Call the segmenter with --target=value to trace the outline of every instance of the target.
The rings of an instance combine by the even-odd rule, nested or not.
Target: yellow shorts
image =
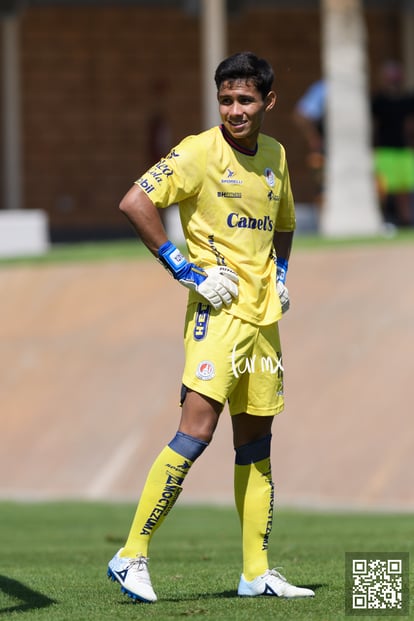
[[[211,398],[223,404],[228,400],[230,415],[245,412],[252,415],[271,416],[279,413],[284,409],[282,356],[277,322],[267,326],[256,326],[222,311],[215,311],[209,304],[191,304],[187,310],[184,336],[185,342],[186,360],[183,375],[183,383],[186,387]]]

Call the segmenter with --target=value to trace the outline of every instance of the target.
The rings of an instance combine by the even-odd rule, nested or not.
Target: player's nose
[[[236,101],[232,103],[232,104],[229,111],[229,115],[232,117],[240,117],[240,119],[243,115],[243,109],[239,102]]]

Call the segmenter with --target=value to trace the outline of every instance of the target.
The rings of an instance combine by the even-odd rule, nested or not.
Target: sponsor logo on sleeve
[[[138,180],[138,185],[149,195],[155,188],[154,184],[158,184],[162,183],[165,178],[170,176],[174,174],[174,172],[167,162],[167,159],[171,159],[173,156],[170,154],[167,158],[163,158]],[[176,154],[175,157],[179,157]]]

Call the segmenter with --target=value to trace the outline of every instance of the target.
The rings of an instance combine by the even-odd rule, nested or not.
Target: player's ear
[[[277,97],[276,93],[274,91],[270,91],[265,98],[265,111],[267,112],[273,109],[276,103]]]

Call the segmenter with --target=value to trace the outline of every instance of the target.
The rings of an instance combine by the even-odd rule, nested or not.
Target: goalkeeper
[[[283,369],[278,323],[289,306],[289,297],[285,282],[295,223],[295,214],[284,148],[275,140],[260,132],[265,114],[274,108],[277,96],[272,89],[273,71],[269,63],[249,52],[234,54],[220,63],[215,74],[221,125],[185,139],[138,179],[122,200],[120,207],[147,248],[179,283],[188,289],[188,302],[185,320],[185,363],[182,380],[180,420],[176,434],[162,450],[150,469],[125,545],[114,555],[108,566],[108,576],[120,584],[123,592],[138,601],[156,602],[148,570],[148,551],[152,536],[174,505],[190,469],[212,440],[223,407],[227,402],[232,421],[235,454],[234,485],[235,501],[241,524],[243,564],[238,590],[239,596],[269,595],[290,598],[313,596],[313,591],[292,585],[268,564],[268,544],[272,523],[274,492],[270,460],[273,417],[283,410]],[[178,204],[187,247],[186,258],[168,238],[158,211],[172,204]]]

